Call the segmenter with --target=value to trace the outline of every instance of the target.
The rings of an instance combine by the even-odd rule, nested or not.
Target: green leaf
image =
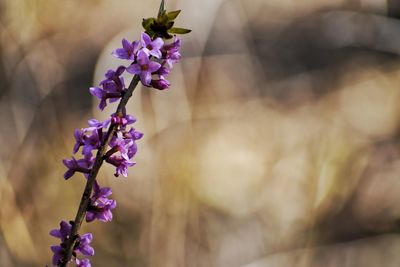
[[[175,10],[177,11],[172,11],[167,13],[168,20],[172,20],[176,19],[176,17],[180,14],[181,10]]]
[[[174,21],[168,21],[165,25],[166,29],[168,30],[172,28],[174,24]]]
[[[168,22],[168,17],[165,11],[164,11],[162,12],[161,12],[157,18],[157,23],[162,24],[164,24]]]
[[[160,4],[159,11],[158,15],[159,13],[159,17],[161,13],[166,11],[165,6],[164,0],[162,0]]]
[[[155,20],[154,18],[150,18],[146,19],[143,19],[142,24],[143,28],[146,30],[150,30],[152,25],[154,24]]]
[[[180,28],[172,28],[168,30],[169,33],[176,34],[186,34],[191,32],[191,30],[190,29]]]

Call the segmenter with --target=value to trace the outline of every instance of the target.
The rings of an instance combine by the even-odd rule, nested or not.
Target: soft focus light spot
[[[400,109],[400,91],[387,80],[380,75],[378,75],[371,73],[369,77],[365,76],[367,79],[348,86],[340,95],[340,110],[344,118],[349,124],[351,126],[362,133],[371,137],[382,138],[393,134],[398,126],[398,116]]]

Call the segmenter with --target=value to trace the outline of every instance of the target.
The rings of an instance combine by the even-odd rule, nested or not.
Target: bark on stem
[[[61,267],[66,267],[70,261],[72,257],[73,249],[76,243],[77,235],[82,223],[86,213],[92,191],[93,185],[95,181],[100,168],[104,160],[104,156],[107,151],[108,145],[116,129],[116,125],[111,123],[108,130],[104,141],[101,145],[97,152],[94,164],[86,183],[86,184],[75,219],[72,227],[70,236],[66,242],[65,253],[61,263],[58,265]],[[120,101],[116,111],[117,116],[122,116],[122,112],[126,105],[133,92],[137,86],[140,80],[139,76],[135,75],[132,80],[127,90]]]

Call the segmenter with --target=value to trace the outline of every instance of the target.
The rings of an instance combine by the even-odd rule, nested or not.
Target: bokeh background
[[[176,23],[194,31],[183,37],[183,59],[170,75],[172,86],[167,92],[142,88],[136,91],[127,108],[139,119],[135,127],[146,134],[139,143],[138,164],[130,170],[129,178],[114,178],[112,168],[104,166],[99,177],[101,184],[111,186],[118,204],[112,223],[95,222],[82,228],[93,233],[96,253],[92,260],[94,266],[197,267],[337,267],[400,266],[400,143],[399,136],[400,108],[400,3],[396,0],[184,0],[166,0],[168,10],[183,9]],[[74,128],[85,127],[88,118],[103,118],[112,112],[112,107],[101,114],[97,110],[98,102],[88,92],[88,88],[99,82],[106,70],[122,63],[110,55],[124,37],[133,40],[139,38],[141,18],[155,16],[160,1],[108,0],[0,0],[0,267],[44,266],[52,261],[49,246],[58,241],[47,234],[63,219],[68,220],[74,218],[85,180],[79,174],[67,182],[62,179],[65,168],[60,162],[71,155]]]

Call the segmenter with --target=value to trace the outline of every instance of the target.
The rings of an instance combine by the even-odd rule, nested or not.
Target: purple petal
[[[113,209],[116,208],[117,204],[116,200],[112,200],[112,202],[109,207],[109,209]]]
[[[62,161],[64,165],[68,168],[74,168],[76,165],[76,160],[72,157],[71,161],[70,159],[65,159]]]
[[[92,241],[93,237],[94,236],[90,233],[85,233],[87,234],[83,234],[80,238],[82,243],[82,241],[85,243],[90,243]]]
[[[101,127],[99,126],[102,126],[101,122],[97,121],[99,120],[93,119],[89,119],[88,121],[88,125],[92,127],[99,128]]]
[[[99,195],[102,197],[107,197],[111,195],[112,193],[112,192],[111,188],[105,187],[103,188],[101,188],[99,192]]]
[[[127,71],[128,72],[132,74],[139,74],[141,72],[141,68],[139,64],[133,64],[126,69]]]
[[[72,177],[75,173],[75,171],[71,170],[67,170],[64,174],[63,176],[65,180],[67,180]]]
[[[62,255],[63,249],[59,246],[51,246],[51,249],[54,254],[52,260],[52,264],[55,266],[57,266],[62,257]]]
[[[149,54],[157,58],[161,58],[161,54],[162,55],[160,50],[151,50],[150,49]]]
[[[147,55],[145,51],[141,50],[140,50],[137,55],[137,61],[140,66],[147,65],[147,64],[149,61],[148,55]]]
[[[102,96],[106,93],[103,90],[97,87],[90,87],[90,89],[89,90],[92,95],[100,99],[104,97]]]
[[[78,267],[91,267],[91,263],[90,263],[89,259],[81,259],[81,260],[77,258],[76,258],[75,262],[77,266]]]
[[[56,229],[54,229],[50,231],[50,235],[57,238],[62,238],[62,236],[60,230]]]
[[[142,138],[144,134],[140,132],[136,131],[135,131],[134,135],[136,140],[139,139],[141,139]]]
[[[93,212],[89,211],[86,213],[86,222],[90,222],[94,220],[95,218],[95,214]]]
[[[153,47],[157,49],[158,50],[164,45],[164,41],[160,38],[159,37],[155,39],[152,43]]]
[[[103,215],[104,215],[104,219],[107,221],[111,221],[113,217],[112,212],[110,210],[106,210],[108,211],[105,211]]]
[[[119,66],[115,72],[116,76],[119,76],[125,71],[126,67],[121,65],[122,66]]]
[[[157,71],[161,66],[161,64],[157,62],[151,61],[148,64],[148,71],[151,73]]]
[[[129,59],[129,56],[127,52],[122,48],[117,48],[119,49],[114,50],[111,54],[116,57],[122,59]]]
[[[78,250],[83,254],[87,256],[93,256],[94,254],[94,249],[92,247],[88,246],[85,246],[82,248]]]
[[[151,81],[151,76],[150,72],[142,72],[139,74],[140,76],[141,81],[144,85],[149,86]]]
[[[100,110],[104,110],[104,108],[105,108],[107,104],[105,99],[102,99],[99,104],[99,106],[98,106]]]
[[[131,44],[127,39],[123,38],[122,41],[122,46],[124,50],[129,51],[130,51],[131,48]]]
[[[136,41],[135,41],[132,43],[133,51],[134,54],[139,50],[140,42]]]
[[[128,121],[127,124],[130,124],[136,122],[136,118],[130,115],[127,115],[126,117]]]
[[[144,32],[141,34],[141,38],[142,46],[145,47],[150,43],[151,43],[151,39],[149,35]]]

